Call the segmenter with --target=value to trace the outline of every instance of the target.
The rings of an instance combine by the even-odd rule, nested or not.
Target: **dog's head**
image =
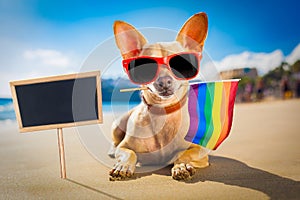
[[[123,59],[123,66],[132,81],[141,85],[145,86],[149,89],[144,92],[144,98],[146,98],[149,103],[156,104],[169,103],[180,98],[187,93],[188,82],[184,77],[189,75],[188,73],[193,73],[190,78],[194,77],[200,69],[191,69],[191,66],[184,66],[186,56],[192,55],[186,59],[190,59],[194,62],[199,63],[201,59],[204,42],[206,38],[208,26],[207,17],[205,13],[198,13],[188,19],[179,32],[174,42],[166,43],[162,43],[148,44],[144,36],[131,25],[122,21],[116,21],[114,24],[114,32],[117,45],[121,52]],[[170,67],[171,62],[175,63],[176,67]],[[193,72],[188,72],[189,69]],[[181,75],[187,73],[185,76]]]

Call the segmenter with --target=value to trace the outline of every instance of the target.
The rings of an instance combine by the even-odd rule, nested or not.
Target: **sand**
[[[56,130],[51,130],[20,134],[16,123],[0,124],[0,157],[1,161],[0,170],[0,199],[300,199],[300,123],[299,119],[300,111],[300,100],[288,100],[286,101],[279,101],[244,104],[237,104],[235,109],[234,122],[230,137],[215,151],[210,156],[211,165],[205,169],[199,170],[192,180],[185,182],[179,182],[172,179],[170,175],[170,167],[166,167],[155,172],[139,174],[135,179],[118,182],[110,182],[108,176],[109,165],[114,162],[105,156],[110,139],[103,139],[109,137],[109,127],[114,115],[104,112],[105,123],[99,127],[93,125],[82,128],[68,128],[64,129],[67,171],[67,179],[61,179],[60,174]],[[98,134],[103,132],[101,141],[97,141],[93,135]]]

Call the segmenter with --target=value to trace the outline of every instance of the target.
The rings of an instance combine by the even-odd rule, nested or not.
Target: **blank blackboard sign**
[[[31,131],[51,129],[68,127],[96,123],[102,123],[102,112],[100,72],[90,72],[57,76],[10,82],[14,105],[19,126],[20,132],[27,132]]]

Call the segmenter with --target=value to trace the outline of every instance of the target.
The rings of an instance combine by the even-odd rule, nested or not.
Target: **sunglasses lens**
[[[132,81],[138,84],[142,84],[150,82],[155,78],[156,73],[158,69],[158,65],[156,61],[152,59],[146,58],[141,58],[131,61],[128,66],[129,74],[129,75]]]
[[[199,66],[198,60],[195,54],[181,54],[175,56],[170,59],[169,64],[174,75],[179,78],[185,79],[189,79],[194,77],[197,75]]]

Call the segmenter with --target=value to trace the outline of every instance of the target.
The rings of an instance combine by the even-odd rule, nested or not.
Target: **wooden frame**
[[[10,82],[10,84],[12,95],[14,107],[16,114],[17,121],[19,126],[19,129],[21,133],[26,132],[37,131],[41,130],[56,129],[68,127],[72,127],[76,126],[85,125],[91,124],[102,123],[103,119],[102,112],[102,99],[101,90],[100,71],[96,71],[92,72],[87,72],[75,74],[62,75],[58,76],[54,76],[42,78],[30,79],[26,80],[14,81]],[[43,125],[27,127],[23,127],[22,120],[20,112],[18,100],[16,92],[16,86],[26,85],[40,83],[44,83],[58,81],[83,78],[87,78],[89,77],[95,77],[96,79],[96,87],[98,107],[98,118],[97,120],[93,120],[76,122],[56,124],[47,125]]]
[[[53,129],[57,129],[58,143],[59,154],[60,168],[60,173],[62,180],[67,178],[66,172],[65,153],[64,149],[63,132],[62,128],[68,127],[72,127],[82,125],[93,124],[98,123],[102,123],[103,119],[102,112],[102,99],[101,90],[100,71],[95,71],[93,72],[89,72],[56,76],[42,78],[32,79],[17,81],[10,82],[10,84],[12,95],[14,107],[15,110],[20,132],[28,132],[42,130]],[[97,103],[98,113],[97,120],[91,120],[75,122],[67,123],[56,124],[46,125],[41,125],[26,127],[23,126],[22,119],[20,112],[19,104],[16,90],[16,86],[20,86],[33,84],[59,81],[68,80],[74,80],[82,78],[88,78],[91,77],[96,77],[96,83]]]

